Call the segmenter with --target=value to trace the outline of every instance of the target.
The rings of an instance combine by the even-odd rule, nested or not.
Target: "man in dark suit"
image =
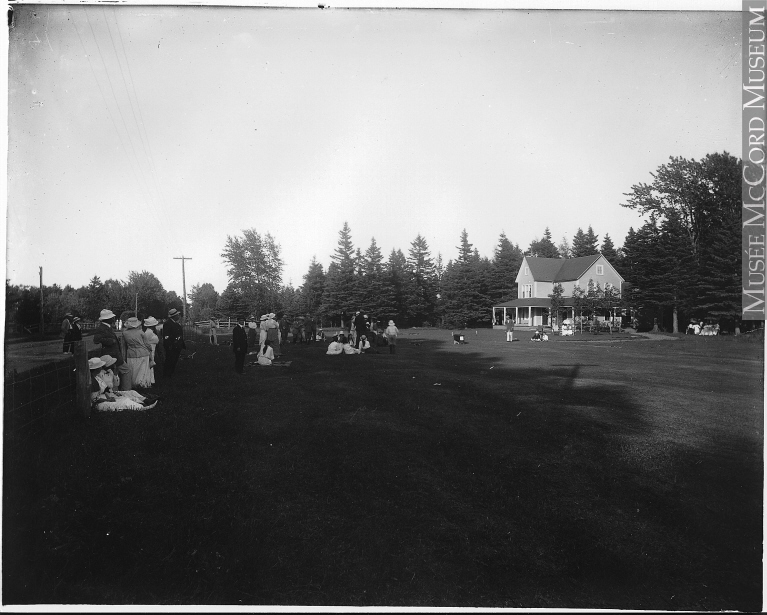
[[[119,390],[126,391],[132,389],[132,375],[131,370],[125,361],[121,341],[113,329],[116,318],[115,314],[107,309],[105,309],[100,312],[99,323],[95,329],[93,339],[94,343],[102,346],[101,355],[109,355],[113,357],[117,360],[115,367],[120,381]]]
[[[169,378],[172,377],[182,349],[186,348],[183,336],[183,328],[179,321],[180,314],[174,307],[168,312],[168,317],[163,324],[163,347],[165,351],[165,359],[163,375]]]
[[[248,345],[247,334],[244,327],[245,318],[238,316],[236,324],[232,331],[232,345],[235,356],[235,371],[240,374],[244,374],[244,362],[248,349]]]
[[[367,335],[367,322],[364,317],[361,311],[357,311],[354,320],[355,334],[356,332],[355,348],[359,348],[361,335]]]

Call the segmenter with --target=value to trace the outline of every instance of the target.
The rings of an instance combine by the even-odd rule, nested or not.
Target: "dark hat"
[[[173,318],[177,317],[179,314],[178,310],[174,309],[176,308],[171,308],[168,313],[168,317]]]

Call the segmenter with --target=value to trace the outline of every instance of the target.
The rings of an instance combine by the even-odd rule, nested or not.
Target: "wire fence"
[[[44,364],[22,372],[15,370],[5,374],[4,389],[4,445],[13,448],[27,442],[31,437],[42,434],[55,419],[73,415],[75,406],[76,376],[75,359],[70,356],[57,361]]]

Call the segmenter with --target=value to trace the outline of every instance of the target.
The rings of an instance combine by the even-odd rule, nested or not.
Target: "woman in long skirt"
[[[146,336],[141,328],[141,323],[135,316],[126,320],[123,335],[124,342],[127,348],[126,357],[126,361],[131,370],[133,386],[144,388],[149,388],[152,384],[152,379],[150,369],[151,348]]]
[[[157,363],[156,354],[156,348],[159,342],[159,337],[156,328],[159,323],[154,317],[150,316],[144,320],[143,324],[144,334],[151,350],[149,367],[151,384],[155,383],[154,367]]]

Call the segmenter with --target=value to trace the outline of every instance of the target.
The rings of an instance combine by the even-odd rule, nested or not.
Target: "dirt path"
[[[4,363],[3,374],[15,369],[20,372],[45,363],[56,362],[68,359],[72,355],[62,352],[63,339],[49,341],[12,343],[4,345]],[[92,336],[85,336],[88,351],[96,348]]]

